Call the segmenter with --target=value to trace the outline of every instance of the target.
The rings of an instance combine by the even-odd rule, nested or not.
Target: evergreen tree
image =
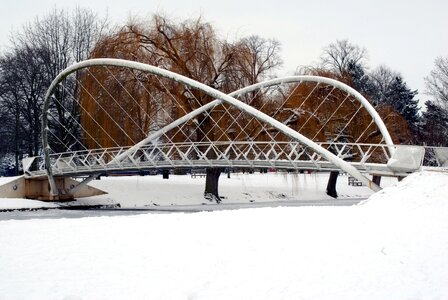
[[[384,65],[377,66],[372,72],[369,72],[369,77],[371,88],[370,99],[372,103],[376,106],[387,105],[386,95],[390,89],[392,84],[397,76],[401,76],[397,72],[392,70],[388,67]]]
[[[413,98],[418,94],[418,90],[413,91],[407,87],[407,85],[400,76],[396,76],[391,84],[389,89],[386,93],[385,104],[388,104],[395,108],[395,110],[403,116],[407,121],[410,127],[415,131],[417,127],[418,123],[420,119],[419,113],[418,100]]]
[[[372,99],[375,92],[375,87],[370,77],[366,72],[366,68],[361,64],[351,60],[348,64],[347,71],[348,74],[351,79],[353,88],[368,98]]]
[[[430,101],[425,101],[426,111],[422,113],[421,139],[425,144],[433,146],[448,146],[448,112],[444,109],[438,105]]]

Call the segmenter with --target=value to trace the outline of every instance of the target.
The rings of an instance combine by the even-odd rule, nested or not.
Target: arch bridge
[[[375,191],[381,190],[371,179],[370,175],[404,176],[421,168],[424,162],[435,167],[442,167],[447,159],[446,149],[429,147],[395,145],[385,123],[394,124],[393,116],[387,113],[384,121],[375,109],[360,93],[343,83],[329,78],[314,76],[292,76],[265,81],[228,93],[223,92],[181,75],[151,65],[117,59],[91,59],[73,65],[62,72],[55,78],[47,92],[43,106],[42,131],[43,155],[24,160],[25,175],[29,178],[48,178],[50,198],[55,199],[72,194],[99,174],[151,170],[214,168],[266,168],[296,170],[344,171]],[[84,177],[83,181],[67,186],[59,184],[60,178]]]

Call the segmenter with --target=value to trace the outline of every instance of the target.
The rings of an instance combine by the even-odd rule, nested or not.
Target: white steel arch
[[[395,150],[393,142],[385,124],[375,109],[366,98],[350,86],[336,80],[330,78],[318,76],[299,75],[297,76],[291,76],[273,79],[251,85],[240,89],[229,94],[228,95],[232,97],[236,97],[259,89],[288,83],[309,82],[324,83],[335,87],[355,97],[367,111],[370,115],[380,131],[388,148],[390,153],[393,154]],[[221,104],[224,100],[216,99],[198,108],[151,134],[147,137],[112,160],[110,164],[116,163],[131,153],[167,132],[205,112],[212,109],[216,106]]]
[[[392,146],[394,145],[391,137],[382,119],[376,110],[364,96],[351,87],[339,81],[329,78],[320,76],[300,75],[295,76],[291,76],[273,79],[251,85],[230,93],[229,96],[235,97],[258,89],[286,83],[307,82],[312,82],[328,84],[341,90],[354,97],[358,101],[360,102],[370,115],[380,131],[384,138],[385,143],[389,146],[389,150],[393,153],[394,150]]]
[[[54,196],[58,194],[50,163],[50,150],[48,142],[48,112],[52,93],[60,82],[69,75],[81,69],[94,66],[111,66],[122,67],[139,70],[170,79],[201,91],[218,100],[216,100],[198,109],[194,113],[202,112],[222,102],[226,103],[242,111],[251,115],[259,120],[272,126],[284,134],[296,140],[312,149],[341,169],[354,177],[370,188],[375,191],[379,191],[381,188],[363,175],[354,167],[347,162],[320,146],[318,144],[284,124],[249,105],[242,102],[232,97],[232,96],[265,86],[278,84],[278,82],[294,82],[298,80],[306,78],[317,82],[321,81],[332,85],[335,84],[343,90],[354,95],[366,108],[372,116],[380,129],[387,143],[392,145],[392,142],[383,122],[374,109],[367,101],[364,97],[349,87],[334,80],[322,77],[316,78],[312,76],[295,76],[269,81],[245,88],[228,95],[187,77],[153,66],[137,62],[118,59],[112,59],[104,58],[102,59],[91,59],[77,63],[67,68],[58,75],[53,81],[46,94],[43,107],[42,122],[42,139],[44,150],[44,154],[45,164],[50,185],[51,193]],[[150,135],[130,149],[137,147],[149,141]],[[181,118],[183,122],[192,116],[189,114]]]

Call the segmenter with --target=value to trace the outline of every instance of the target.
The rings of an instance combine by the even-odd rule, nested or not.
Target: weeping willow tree
[[[139,22],[133,21],[118,31],[104,38],[93,51],[91,57],[96,58],[102,57],[128,59],[145,63],[172,71],[198,81],[223,92],[228,93],[264,79],[282,64],[279,56],[280,46],[277,41],[254,36],[230,42],[218,37],[213,26],[199,18],[178,23],[160,15],[155,15],[151,20]],[[175,82],[133,70],[124,70],[112,67],[102,68],[90,68],[83,74],[82,81],[84,89],[80,92],[81,122],[88,134],[84,134],[84,143],[91,148],[132,146],[151,133],[214,99],[199,90],[190,89]],[[194,123],[187,124],[182,130],[172,131],[169,136],[170,142],[201,141],[205,139],[213,141],[226,138],[221,132],[211,129],[217,125],[225,127],[228,120],[217,117],[218,111],[198,116]],[[210,167],[207,171],[205,195],[219,202],[218,181],[222,169]]]
[[[314,141],[328,143],[328,150],[336,154],[333,145],[339,143],[350,143],[379,144],[385,142],[379,128],[376,125],[372,117],[355,98],[340,90],[327,86],[322,86],[315,84],[306,84],[290,90],[291,100],[285,106],[282,113],[279,117],[284,120],[293,128]],[[412,140],[412,131],[407,120],[390,105],[382,104],[375,108],[388,129],[393,142],[399,144],[403,142]],[[346,72],[339,73],[316,68],[308,70],[308,74],[332,78],[355,88],[352,75]],[[333,197],[337,197],[336,184],[338,172],[334,170],[331,174],[327,187],[327,194]],[[383,162],[384,158],[383,152],[379,149],[371,153],[370,162]],[[348,152],[344,154],[346,160],[359,160],[361,153]],[[378,184],[380,179],[374,178]],[[368,100],[370,95],[364,95]],[[366,152],[369,146],[365,146]]]

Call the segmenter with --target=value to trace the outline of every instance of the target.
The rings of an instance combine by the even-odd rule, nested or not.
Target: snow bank
[[[54,203],[51,203],[40,201],[23,199],[19,198],[0,198],[0,210],[24,209],[50,208],[54,208],[59,207],[59,205]]]
[[[47,219],[0,222],[0,299],[236,299],[448,299],[448,230],[446,198],[448,187],[441,184],[447,178],[444,174],[423,173],[413,175],[399,184],[376,195],[363,205],[347,207],[289,207],[194,213],[159,214],[71,219]],[[134,197],[131,191],[127,197]]]
[[[368,208],[389,209],[393,208],[396,209],[400,208],[403,209],[420,209],[426,207],[433,209],[439,208],[444,210],[448,209],[448,173],[444,172],[437,172],[425,171],[423,172],[416,172],[405,178],[397,184],[386,188],[379,192],[374,194],[367,200],[360,204],[370,207]]]

